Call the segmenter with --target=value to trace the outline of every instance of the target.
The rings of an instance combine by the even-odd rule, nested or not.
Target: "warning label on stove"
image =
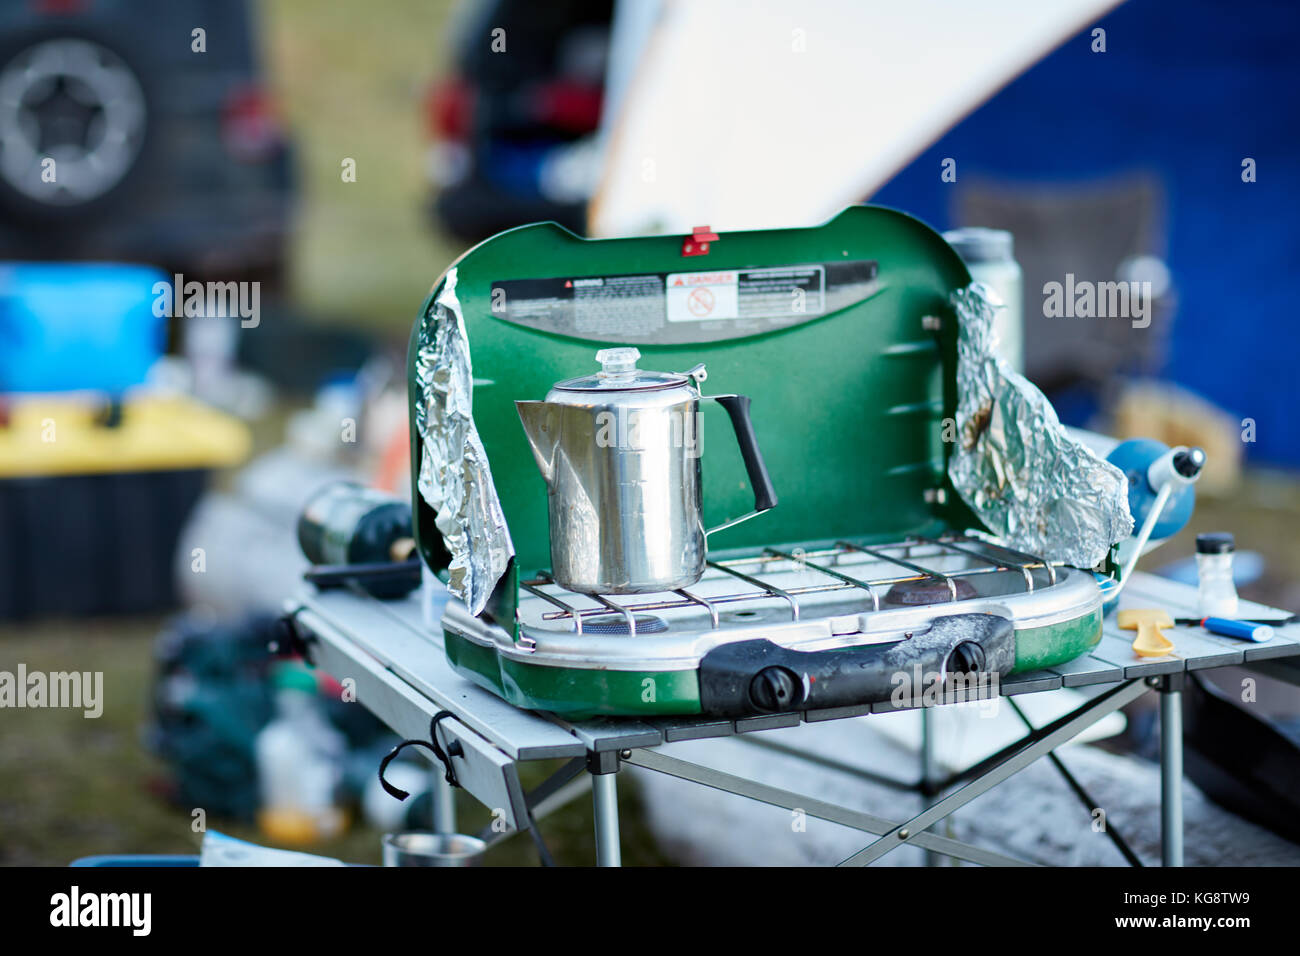
[[[548,332],[631,343],[653,341],[665,344],[714,341],[748,336],[802,323],[867,299],[879,289],[875,260],[848,260],[764,268],[508,280],[491,284],[491,312],[501,319]]]
[[[684,322],[795,315],[820,315],[824,310],[825,268],[818,265],[753,270],[679,273],[666,276],[666,317],[669,322]]]
[[[492,309],[512,321],[550,331],[597,337],[603,336],[638,335],[647,327],[647,316],[661,310],[664,294],[663,276],[658,275],[620,275],[599,277],[578,277],[567,279],[533,279],[494,283],[492,291]]]

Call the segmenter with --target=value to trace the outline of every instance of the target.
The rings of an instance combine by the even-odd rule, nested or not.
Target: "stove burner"
[[[583,632],[588,634],[611,635],[629,635],[629,628],[627,618],[621,615],[607,615],[588,619],[583,622]],[[661,618],[650,615],[637,615],[635,618],[637,635],[662,633],[668,630],[668,624]]]
[[[954,600],[946,580],[940,579],[927,579],[922,581],[908,581],[894,584],[885,595],[884,603],[900,606],[917,606],[944,603]],[[952,578],[956,591],[956,601],[975,597],[977,593],[973,585],[963,578]]]

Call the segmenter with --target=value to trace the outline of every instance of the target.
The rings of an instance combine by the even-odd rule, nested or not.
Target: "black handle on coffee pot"
[[[755,495],[755,513],[762,512],[775,507],[779,501],[758,444],[750,414],[750,397],[735,394],[711,396],[727,411],[735,431],[749,479]]]

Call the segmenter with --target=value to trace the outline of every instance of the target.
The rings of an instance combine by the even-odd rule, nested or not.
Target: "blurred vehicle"
[[[453,45],[453,71],[430,87],[425,102],[428,130],[433,140],[428,169],[435,195],[430,208],[436,221],[457,237],[473,243],[511,226],[552,219],[578,232],[585,231],[586,204],[593,187],[599,152],[595,135],[600,120],[613,0],[560,0],[542,5],[522,0],[485,0],[463,6]]]
[[[283,267],[293,192],[290,148],[264,88],[250,3],[240,0],[13,0],[0,6],[0,259],[105,259],[148,262],[194,277],[255,278],[274,283]]]

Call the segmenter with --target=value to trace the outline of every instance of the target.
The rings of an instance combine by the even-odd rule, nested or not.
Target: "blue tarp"
[[[1091,25],[978,109],[873,196],[871,200],[904,209],[941,228],[950,227],[954,186],[939,179],[942,158],[958,158],[959,176],[1025,184],[1084,184],[1141,171],[1158,177],[1167,195],[1167,259],[1179,297],[1163,378],[1191,388],[1236,415],[1256,420],[1256,442],[1245,447],[1248,460],[1300,466],[1300,379],[1296,366],[1300,350],[1300,235],[1295,222],[1300,209],[1300,4],[1285,0],[1224,3],[1219,0],[1130,0],[1095,25],[1106,29],[1106,53],[1092,53]],[[1257,160],[1257,182],[1243,183],[1241,162],[1246,156]],[[1025,289],[1027,316],[1041,305],[1041,290]]]

